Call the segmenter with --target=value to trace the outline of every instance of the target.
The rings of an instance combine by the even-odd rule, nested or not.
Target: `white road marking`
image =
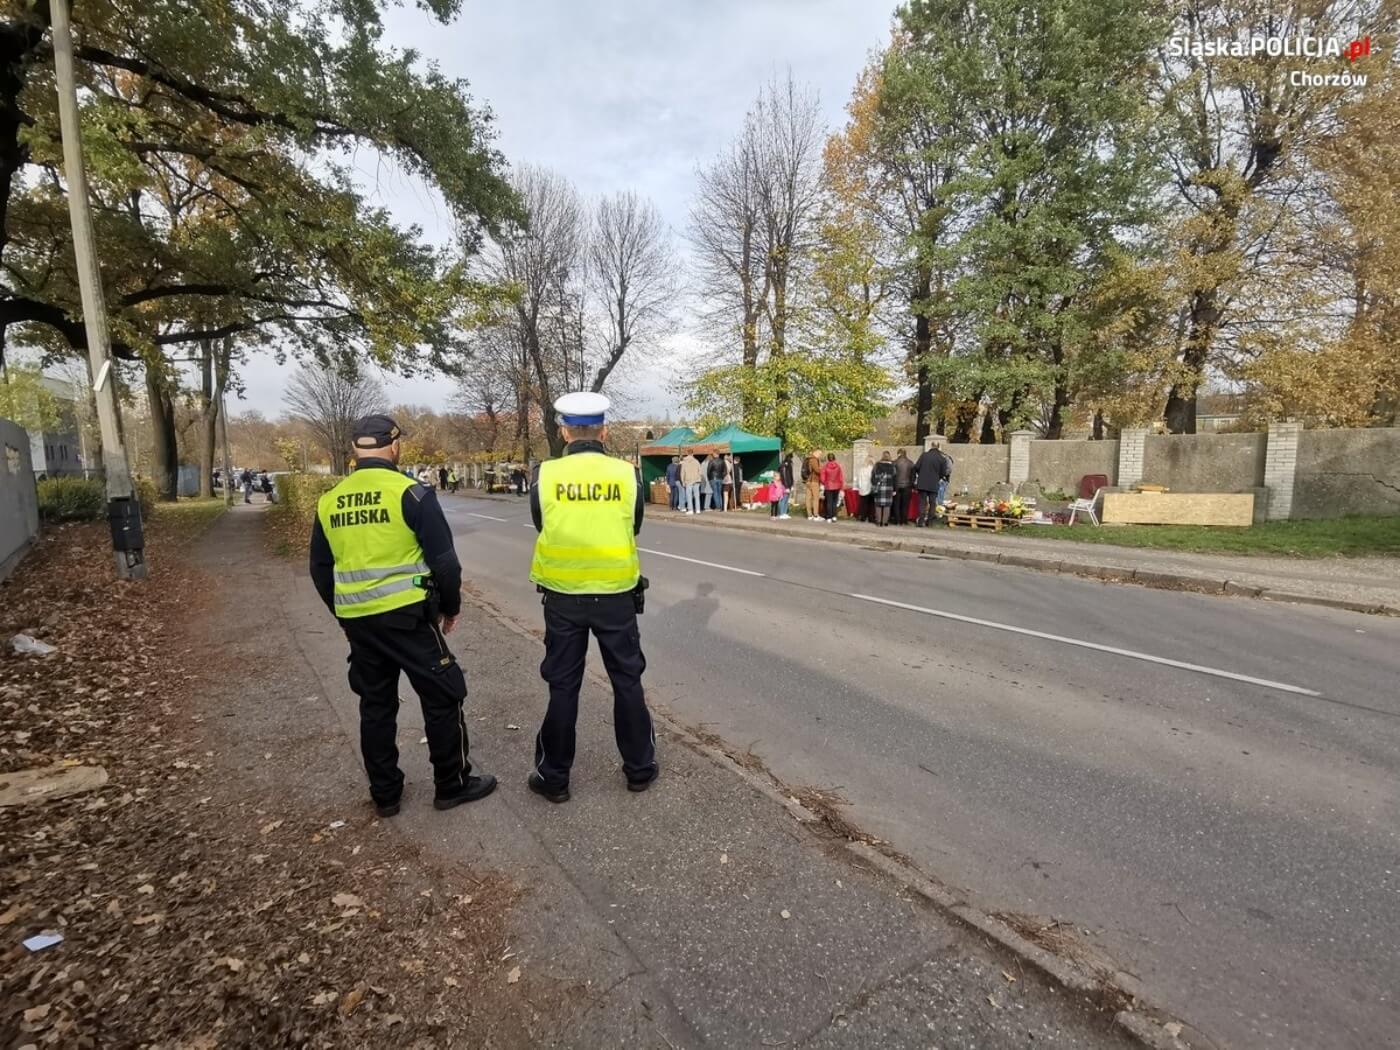
[[[509,519],[503,518],[475,512],[466,512],[471,516],[503,523],[511,521]]]
[[[1305,696],[1320,697],[1321,693],[1310,689],[1205,666],[1116,647],[938,610],[867,595],[852,593],[848,597],[950,620],[1107,653],[1133,659],[1192,671],[1208,675],[1242,682]]]
[[[754,577],[766,577],[765,573],[740,568],[728,565],[719,564],[669,553],[639,547],[638,550],[645,553],[687,562],[704,566]]]

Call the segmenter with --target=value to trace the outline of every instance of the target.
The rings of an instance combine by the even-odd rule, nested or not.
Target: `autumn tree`
[[[494,370],[493,378],[464,379],[465,402],[497,409],[501,381],[507,376],[515,385],[517,445],[528,450],[530,419],[537,412],[552,456],[563,452],[563,440],[553,404],[558,396],[575,388],[601,392],[628,355],[654,347],[670,331],[674,282],[669,234],[652,204],[627,191],[603,199],[591,210],[565,178],[546,170],[524,164],[511,176],[527,221],[505,228],[487,251],[481,271],[489,283],[511,288],[511,296],[469,340],[477,365]]]
[[[471,101],[463,84],[382,43],[381,3],[345,0],[319,6],[267,5],[259,0],[95,0],[75,10],[83,124],[115,351],[120,358],[145,358],[156,411],[165,411],[175,399],[165,351],[234,335],[327,362],[361,359],[399,368],[457,364],[461,334],[496,295],[468,276],[464,262],[486,233],[519,213],[491,142],[490,115]],[[9,0],[0,23],[0,346],[15,327],[54,356],[85,346],[68,232],[47,28],[48,3]],[[349,161],[354,150],[375,153],[441,194],[459,232],[459,248],[434,249],[357,192]],[[455,0],[425,3],[442,20],[456,13]]]
[[[1326,180],[1329,200],[1315,212],[1305,243],[1308,254],[1294,273],[1306,272],[1314,285],[1321,274],[1329,297],[1328,324],[1317,340],[1272,341],[1241,370],[1255,415],[1265,418],[1298,417],[1314,425],[1341,426],[1394,425],[1400,406],[1400,181],[1400,147],[1393,132],[1400,118],[1400,72],[1391,64],[1370,89],[1341,106],[1336,124],[1313,144],[1310,157]]]
[[[364,371],[351,365],[329,368],[301,366],[289,381],[283,400],[289,415],[303,423],[315,436],[328,457],[334,474],[345,474],[353,442],[353,428],[356,421],[367,415],[384,413],[387,407],[384,391],[379,382]]]
[[[1169,390],[1165,408],[1166,427],[1175,434],[1195,432],[1195,394],[1207,371],[1235,352],[1239,340],[1278,324],[1273,308],[1291,305],[1270,290],[1282,224],[1299,205],[1298,194],[1309,179],[1308,151],[1331,129],[1348,86],[1306,84],[1296,73],[1362,73],[1382,65],[1384,58],[1303,62],[1287,56],[1206,54],[1190,44],[1262,33],[1285,38],[1308,36],[1348,40],[1393,29],[1398,8],[1391,0],[1282,4],[1263,10],[1251,0],[1209,0],[1177,4],[1171,38],[1185,45],[1162,49],[1157,78],[1157,120],[1175,194],[1174,224],[1170,234],[1185,289],[1185,323],[1177,354],[1180,375]]]

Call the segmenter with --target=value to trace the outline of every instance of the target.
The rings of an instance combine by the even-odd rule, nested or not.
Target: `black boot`
[[[454,794],[434,798],[434,809],[447,810],[462,804],[482,799],[492,793],[498,784],[496,778],[490,775],[468,777],[465,784]]]

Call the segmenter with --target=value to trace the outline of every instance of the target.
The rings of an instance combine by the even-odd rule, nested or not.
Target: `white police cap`
[[[605,423],[605,416],[610,404],[609,399],[602,394],[584,391],[565,394],[554,401],[554,408],[562,424],[568,426],[597,426]]]

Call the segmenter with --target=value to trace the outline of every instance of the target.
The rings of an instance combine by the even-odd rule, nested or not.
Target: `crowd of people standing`
[[[738,457],[725,453],[708,456],[703,463],[694,453],[688,453],[683,457],[674,455],[666,470],[666,479],[669,488],[671,509],[688,515],[713,510],[734,510],[741,507],[744,481],[742,465]]]
[[[854,477],[848,480],[835,452],[810,451],[796,467],[793,453],[784,453],[767,487],[771,518],[788,520],[791,501],[800,479],[804,496],[807,519],[827,523],[836,521],[849,486],[859,499],[853,517],[882,527],[911,524],[926,527],[938,521],[953,468],[952,456],[933,446],[913,461],[904,449],[883,451],[878,461],[868,456],[854,467]],[[688,515],[710,510],[732,510],[743,506],[743,479],[740,458],[727,454],[711,455],[702,462],[695,454],[673,457],[666,470],[671,509]]]

